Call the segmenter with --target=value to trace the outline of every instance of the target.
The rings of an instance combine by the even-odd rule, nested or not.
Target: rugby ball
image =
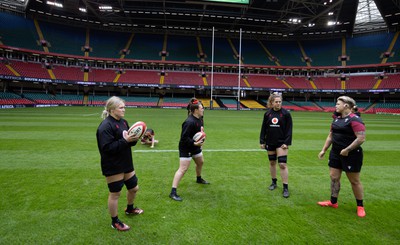
[[[133,135],[135,137],[141,138],[145,132],[147,128],[146,123],[142,122],[143,121],[138,121],[131,126],[128,131],[128,135]]]
[[[200,141],[204,142],[206,137],[206,134],[204,132],[200,131],[201,132],[196,133],[193,137],[194,142],[198,142]]]

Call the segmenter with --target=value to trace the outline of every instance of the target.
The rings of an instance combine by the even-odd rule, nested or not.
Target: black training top
[[[352,112],[351,114],[343,118],[339,117],[334,119],[331,125],[332,139],[332,148],[336,150],[341,150],[349,146],[356,138],[355,132],[365,132],[365,126],[361,118]]]
[[[273,145],[283,145],[281,144],[291,145],[292,141],[292,119],[290,113],[286,109],[282,108],[280,110],[276,111],[272,109],[268,109],[264,116],[260,134],[260,144]]]
[[[182,125],[181,137],[179,143],[179,151],[184,152],[192,152],[197,150],[201,147],[197,146],[193,146],[194,142],[193,137],[196,133],[201,131],[201,127],[203,126],[203,119],[199,119],[193,116],[194,115],[189,115]]]
[[[134,170],[132,159],[131,145],[132,146],[136,145],[137,142],[128,143],[123,137],[122,132],[129,129],[129,126],[126,120],[123,119],[117,120],[111,116],[109,116],[100,123],[96,133],[98,147],[101,157],[101,167],[103,175],[109,176],[121,173],[130,172]]]

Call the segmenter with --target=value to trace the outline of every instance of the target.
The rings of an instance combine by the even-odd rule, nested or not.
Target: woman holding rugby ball
[[[169,197],[176,201],[182,201],[182,199],[177,193],[177,188],[180,182],[190,165],[191,159],[193,159],[196,165],[196,170],[197,178],[196,182],[200,184],[210,184],[201,177],[202,169],[204,161],[202,150],[202,146],[205,140],[201,140],[197,142],[193,141],[193,136],[197,133],[203,130],[203,122],[204,108],[201,102],[195,98],[192,98],[189,103],[188,108],[189,113],[187,119],[183,122],[181,136],[179,144],[179,158],[180,156],[179,168],[176,172],[173,179],[172,188]]]
[[[125,104],[123,100],[118,97],[114,96],[107,100],[102,116],[103,120],[98,127],[96,135],[98,147],[101,158],[101,166],[102,174],[105,176],[109,191],[108,202],[108,207],[112,220],[111,227],[120,231],[126,231],[131,228],[118,219],[118,201],[124,184],[127,189],[127,207],[125,211],[126,215],[139,214],[143,213],[143,210],[133,206],[138,188],[138,182],[133,165],[131,147],[135,145],[139,139],[139,136],[128,135],[128,131],[129,127],[128,122],[124,119],[125,113]]]

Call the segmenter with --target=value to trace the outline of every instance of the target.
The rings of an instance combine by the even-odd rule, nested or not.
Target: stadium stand
[[[287,88],[287,87],[281,80],[277,79],[277,77],[272,75],[252,74],[246,74],[247,79],[251,85],[252,87],[269,88]]]
[[[237,64],[238,63],[237,59],[235,59],[233,50],[232,49],[229,44],[228,40],[225,38],[215,38],[214,41],[214,62],[219,63],[233,64]],[[209,45],[211,45],[211,42],[209,42]]]
[[[238,85],[238,74],[232,74],[218,73],[214,73],[213,76],[213,80],[214,86],[222,86],[237,87]],[[240,79],[240,85],[241,87],[245,87],[246,85],[243,81],[243,79]],[[209,83],[208,81],[209,85],[211,81],[211,75],[209,75],[208,79]]]
[[[159,106],[166,107],[182,107],[186,108],[190,99],[189,97],[163,97],[163,101],[161,105]]]
[[[128,106],[133,106],[152,107],[156,107],[158,103],[159,99],[159,97],[139,96],[118,96],[121,98],[125,101],[125,105]],[[91,95],[90,97],[89,95],[89,100],[88,104],[91,105],[99,105],[103,106],[104,105],[106,100],[107,100],[111,97],[107,95]]]
[[[287,76],[289,77],[285,77],[285,80],[292,88],[297,89],[313,89],[308,80],[304,77],[293,77]]]
[[[273,51],[272,54],[279,59],[279,63],[283,66],[306,66],[306,63],[302,62],[301,58],[302,54],[299,48],[297,43],[292,41],[269,41],[267,42],[263,41],[264,46],[269,50]]]
[[[246,40],[242,40],[241,53],[242,59],[244,64],[248,64],[267,65],[275,65],[275,63],[268,58],[268,54],[264,51],[260,44],[255,40],[250,40],[244,39]],[[238,39],[232,39],[232,41],[237,48],[237,52],[239,52],[239,46],[240,43]]]
[[[71,27],[67,26],[44,22],[39,22],[40,27],[44,37],[46,41],[47,41],[52,45],[49,47],[49,51],[55,53],[74,55],[78,55],[82,56],[84,54],[81,49],[85,44],[85,35],[86,30],[82,28],[75,27]]]
[[[185,85],[204,85],[204,84],[201,77],[199,73],[189,72],[174,72],[168,71],[166,75],[165,74],[164,84],[168,84]]]
[[[130,37],[129,33],[114,32],[110,31],[106,31],[91,29],[90,32],[90,47],[92,48],[92,52],[90,52],[90,57],[113,58],[120,58],[120,51],[123,50]]]
[[[210,108],[210,98],[208,97],[209,98],[205,97],[198,97],[199,101],[200,99],[202,103],[205,108]],[[219,104],[216,102],[217,101],[213,99],[213,108],[220,108]]]
[[[377,82],[377,78],[373,76],[351,76],[346,82],[346,89],[372,89],[376,83]]]
[[[88,74],[89,76],[89,81],[102,82],[113,82],[117,75],[116,71],[112,69],[102,69],[92,68]]]
[[[67,67],[58,65],[54,65],[53,68],[53,72],[57,80],[58,79],[66,80],[79,81],[83,81],[84,77],[83,71],[78,67]]]
[[[232,98],[219,98],[219,99],[222,103],[223,106],[229,109],[233,108],[237,108],[237,104],[238,104],[236,99]],[[240,108],[244,108],[243,105],[240,104]]]
[[[311,61],[312,66],[335,66],[340,65],[338,58],[341,54],[341,39],[328,39],[326,40],[305,40],[301,41],[303,47],[307,56],[311,58],[312,62]]]
[[[26,77],[37,78],[41,78],[50,79],[50,78],[49,74],[45,68],[43,68],[41,63],[30,63],[19,61],[11,61],[11,65],[21,76]]]
[[[386,75],[383,79],[379,87],[381,89],[388,89],[392,88],[396,89],[400,88],[400,75]]]
[[[121,74],[121,75],[118,81],[119,82],[124,83],[122,82],[137,83],[154,84],[158,84],[160,81],[160,77],[159,72],[154,71],[132,70],[126,70],[125,73]]]
[[[6,67],[6,64],[0,62],[0,74],[5,75],[15,75],[11,70]]]
[[[32,20],[28,19],[18,16],[3,12],[0,12],[0,25],[1,35],[2,39],[0,40],[6,45],[16,47],[29,49],[38,51],[42,50],[40,46],[36,42],[39,38],[36,32],[34,24]]]
[[[160,53],[163,47],[163,37],[162,35],[152,34],[135,34],[131,45],[129,58],[140,60],[161,60],[161,57],[159,53]]]
[[[317,89],[341,89],[341,83],[340,78],[336,77],[314,77],[313,80],[314,84],[316,85]]]
[[[347,55],[351,58],[347,63],[348,65],[363,64],[378,64],[381,62],[380,55],[387,50],[393,38],[394,34],[392,33],[379,33],[375,34],[360,36],[356,36],[351,38],[347,38],[346,41],[347,51]]]
[[[240,102],[242,104],[247,108],[254,109],[265,109],[265,106],[262,105],[258,102],[254,100],[248,99],[241,99]]]
[[[313,102],[309,101],[290,101],[290,103],[298,106],[305,110],[310,111],[323,111],[323,109]]]
[[[158,106],[159,98],[159,97],[138,96],[137,96],[120,96],[121,98],[125,100],[126,107],[127,106],[135,106],[154,107]]]
[[[167,50],[169,54],[167,60],[182,61],[189,61],[196,62],[200,60],[197,56],[198,52],[197,45],[196,41],[197,42],[195,37],[177,36],[169,35],[168,37],[167,46]]]
[[[138,84],[128,89],[130,94],[138,87],[142,89],[156,84],[167,85],[171,90],[176,89],[174,85],[201,86],[211,86],[210,65],[196,66],[200,62],[199,53],[201,49],[206,55],[203,60],[211,61],[211,37],[203,37],[156,34],[128,33],[88,29],[91,51],[89,56],[100,58],[91,60],[83,56],[82,47],[86,41],[86,29],[42,22],[38,22],[44,38],[50,43],[49,49],[52,53],[43,55],[43,49],[37,43],[39,37],[33,20],[0,12],[0,20],[1,42],[12,47],[3,46],[3,52],[9,48],[13,50],[27,49],[22,57],[14,56],[10,57],[10,65],[22,78],[17,79],[20,83],[7,82],[11,88],[3,87],[3,91],[14,91],[18,87],[29,85],[30,81],[24,81],[24,77],[44,80],[38,85],[33,83],[26,91],[40,91],[40,93],[23,93],[24,97],[11,98],[17,104],[67,104],[80,105],[84,104],[84,98],[89,98],[88,105],[103,105],[106,97],[90,96],[86,90],[84,95],[73,95],[75,89],[84,91],[81,84],[68,86],[62,95],[55,89],[53,94],[45,94],[49,86],[62,87],[63,81],[52,82],[50,78],[67,81],[110,82]],[[351,70],[342,82],[335,67],[339,64],[337,59],[341,52],[341,39],[323,40],[301,40],[300,45],[295,41],[279,41],[273,40],[263,41],[244,39],[242,43],[242,53],[243,63],[252,65],[248,71],[245,66],[239,83],[241,87],[252,87],[265,93],[274,89],[305,90],[360,90],[367,91],[373,89],[391,89],[389,97],[393,90],[400,89],[400,74],[396,70],[386,71],[380,75],[353,75],[358,72],[364,72],[363,67]],[[234,54],[239,51],[239,38],[216,37],[215,42],[215,64],[213,86],[220,90],[231,89],[239,84],[235,66],[239,63]],[[394,33],[379,33],[346,38],[347,53],[350,57],[349,65],[371,64],[378,65],[381,60],[380,56],[388,47],[394,37]],[[173,101],[168,92],[162,98],[142,96],[126,96],[128,106],[174,106],[188,102]],[[322,102],[302,101],[284,102],[284,106],[294,110],[334,110],[334,105],[326,105]],[[307,55],[312,58],[311,66],[330,66],[336,73],[335,77],[325,77],[320,72],[315,76],[308,77],[304,74],[311,71],[301,59],[302,55],[301,46]],[[360,109],[369,113],[395,110],[387,105],[369,103]],[[213,107],[223,106],[236,109],[237,103],[235,99],[227,99],[218,97],[213,103]],[[84,60],[95,63],[99,67],[104,63],[107,69],[93,67],[85,74],[77,64]],[[49,72],[39,61],[44,57],[65,59],[58,63],[51,63],[53,68]],[[260,104],[251,98],[241,101],[242,107],[259,109]],[[0,76],[19,76],[9,69],[5,63],[0,63]],[[120,63],[122,68],[125,62],[121,61],[121,50],[127,47],[130,52],[126,53],[125,59],[138,59],[128,61],[126,67],[117,71]],[[293,67],[280,69],[268,57],[267,50],[277,57],[281,65]],[[163,43],[167,52],[166,60],[172,62],[159,64],[155,61],[161,61],[160,52],[163,48]],[[400,51],[400,42],[396,41],[393,48],[393,55]],[[399,61],[399,56],[388,57],[388,62]],[[206,74],[205,80],[200,76],[202,69]],[[204,102],[205,107],[210,107],[208,98]],[[160,75],[162,68],[166,68],[164,77]],[[381,101],[375,95],[372,101]],[[64,65],[71,58],[70,66]],[[392,69],[389,65],[384,69]],[[126,85],[117,84],[121,88]]]
[[[36,103],[26,98],[22,98],[22,97],[14,93],[6,92],[0,92],[0,105],[32,105]]]

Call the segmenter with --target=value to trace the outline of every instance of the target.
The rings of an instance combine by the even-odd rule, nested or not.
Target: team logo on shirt
[[[273,117],[271,121],[272,123],[271,125],[270,123],[270,127],[279,127],[281,126],[277,123],[279,122],[278,118],[274,117],[274,119]]]

